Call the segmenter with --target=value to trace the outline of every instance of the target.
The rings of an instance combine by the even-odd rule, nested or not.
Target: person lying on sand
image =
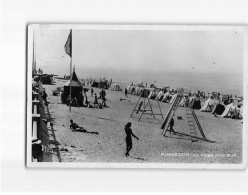
[[[71,118],[70,123],[71,121],[70,129],[72,129],[74,131],[82,132],[86,133],[99,134],[98,132],[90,132],[83,128],[84,127],[79,127],[76,123],[75,124]]]
[[[70,120],[71,126],[70,124],[70,129],[74,129],[72,130],[76,129],[80,129],[83,130],[84,128],[83,127],[79,127],[75,122],[74,123],[72,119]]]
[[[124,101],[133,102],[133,101],[121,98],[120,97],[120,101]]]
[[[129,153],[132,148],[132,136],[136,138],[138,141],[139,139],[139,138],[133,134],[131,127],[131,122],[129,122],[125,125],[126,139],[126,147],[127,145],[126,150],[126,154],[125,152],[126,157],[129,156]]]

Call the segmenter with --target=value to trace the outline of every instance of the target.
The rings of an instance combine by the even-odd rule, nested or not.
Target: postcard
[[[161,25],[93,25],[29,24],[27,30],[27,114],[26,163],[27,167],[72,168],[156,168],[179,169],[244,169],[247,165],[247,116],[247,105],[243,103],[248,91],[247,79],[243,76],[247,73],[247,26]]]

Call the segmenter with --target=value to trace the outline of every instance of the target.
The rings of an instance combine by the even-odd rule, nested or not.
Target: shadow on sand
[[[168,134],[163,136],[166,137],[175,139],[178,139],[191,140],[191,136],[190,135],[178,132],[175,132],[175,134]],[[199,141],[204,141],[212,143],[218,143],[215,141],[213,141],[199,137],[193,137],[195,138]]]
[[[130,157],[137,160],[147,161],[147,159],[142,158],[133,156],[131,155],[128,156]]]
[[[88,131],[85,129],[74,129],[70,131],[75,132],[80,132],[84,133],[97,134],[97,135],[100,133],[96,132],[92,132]]]

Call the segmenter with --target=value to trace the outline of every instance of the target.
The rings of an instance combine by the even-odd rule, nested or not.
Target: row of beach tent
[[[213,114],[221,115],[221,117],[230,117],[235,116],[238,118],[243,118],[243,103],[241,100],[239,103],[238,98],[233,99],[233,102],[227,105],[223,104],[224,103],[219,100],[213,99],[211,98],[209,98],[205,101],[204,106],[199,110],[205,112],[210,112]]]
[[[234,98],[232,103],[225,105],[221,99],[223,98],[216,99],[212,97],[208,97],[208,98],[205,102],[200,99],[195,93],[194,95],[190,96],[184,96],[179,104],[182,107],[189,106],[185,104],[190,104],[193,109],[197,109],[201,111],[202,112],[209,112],[216,115],[220,115],[220,117],[230,117],[234,118],[233,115],[236,118],[243,118],[243,101],[242,99]],[[163,102],[168,103],[172,103],[176,97],[177,95],[174,90],[170,90],[164,93],[162,90],[158,91],[153,88],[144,88],[143,86],[139,86],[129,85],[127,88],[128,93],[131,94],[139,96],[143,95],[143,97],[148,97],[149,93],[151,99],[154,99]],[[152,92],[150,95],[151,90]],[[174,93],[170,92],[173,91]]]

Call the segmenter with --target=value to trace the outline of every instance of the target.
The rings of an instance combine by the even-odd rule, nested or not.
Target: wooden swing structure
[[[176,132],[178,135],[189,136],[192,142],[196,142],[200,140],[211,142],[213,141],[208,140],[205,135],[200,124],[194,111],[191,107],[189,103],[188,105],[184,105],[186,106],[186,114],[188,125],[188,132],[185,134],[177,132]],[[172,119],[176,110],[178,107],[184,95],[184,90],[185,89],[181,88],[177,90],[177,95],[173,101],[170,108],[169,109],[163,122],[161,128],[163,130],[162,132],[162,136],[165,136],[167,131],[169,131],[169,126],[170,122]],[[201,137],[200,138],[197,134],[197,130],[196,125],[201,135]]]
[[[155,115],[161,115],[162,119],[164,120],[164,119],[160,105],[158,100],[153,100],[150,98],[154,95],[155,91],[153,90],[150,91],[148,96],[147,97],[148,92],[149,91],[144,88],[143,88],[140,96],[131,114],[131,116],[132,118],[135,111],[138,115],[138,113],[141,112],[141,114],[138,120],[139,122],[143,115],[151,115],[155,120]],[[157,102],[160,112],[161,113],[154,113],[152,106],[151,100]],[[142,106],[143,104],[143,109],[141,108]]]

